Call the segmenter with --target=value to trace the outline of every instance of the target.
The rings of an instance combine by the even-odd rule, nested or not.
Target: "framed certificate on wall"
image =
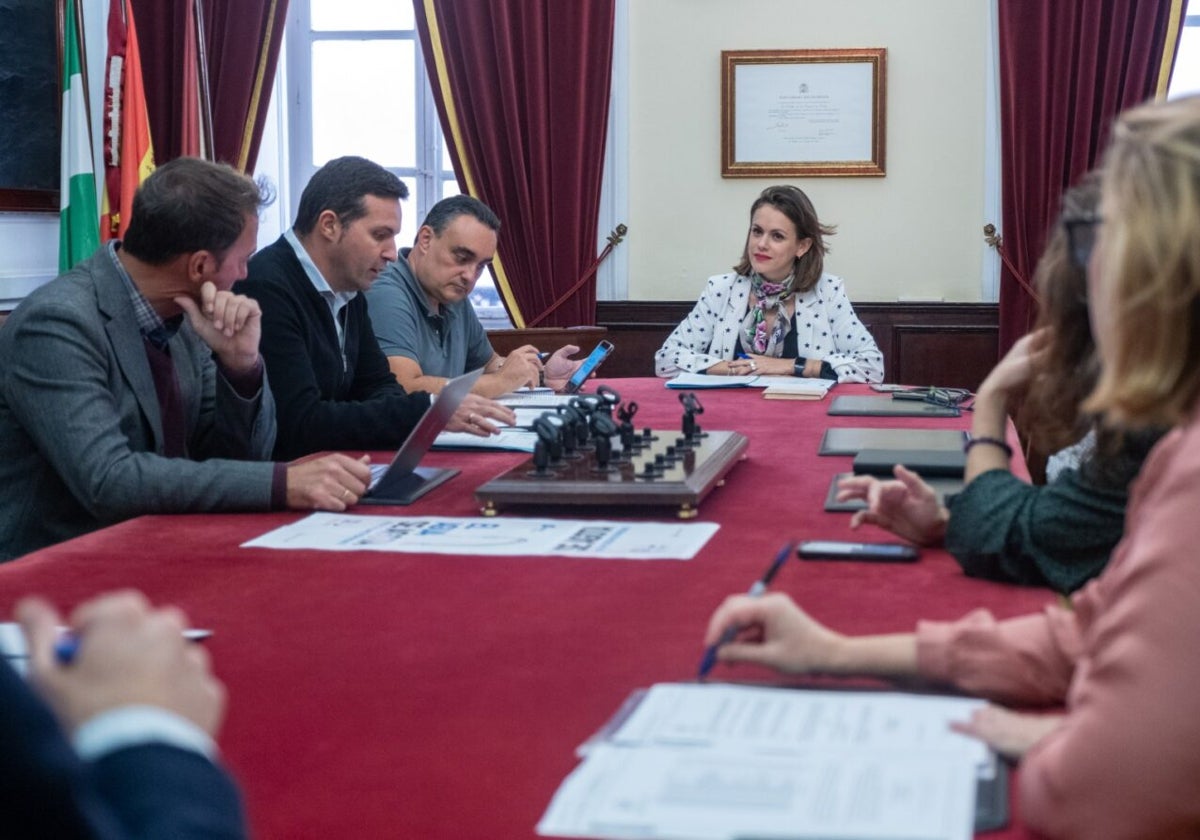
[[[885,176],[886,100],[886,48],[880,48],[845,49],[722,51],[722,177]]]

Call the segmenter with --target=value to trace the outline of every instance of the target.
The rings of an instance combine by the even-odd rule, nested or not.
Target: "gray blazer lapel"
[[[122,373],[128,384],[126,395],[132,395],[146,419],[153,436],[154,451],[159,452],[163,450],[162,422],[156,389],[146,356],[144,345],[126,286],[114,267],[105,264],[104,270],[95,274],[99,311],[106,320],[105,327],[114,356]]]

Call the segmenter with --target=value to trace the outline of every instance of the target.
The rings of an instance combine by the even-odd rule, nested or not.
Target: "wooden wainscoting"
[[[975,389],[997,361],[998,307],[989,303],[870,303],[854,303],[855,311],[874,336],[885,358],[886,380],[890,382]],[[597,324],[605,328],[616,349],[604,367],[605,376],[654,376],[653,356],[667,336],[691,310],[693,301],[600,301],[597,307]]]
[[[488,336],[495,352],[503,357],[519,347],[530,344],[545,352],[552,352],[567,344],[579,345],[583,354],[589,353],[598,341],[606,337],[607,329],[602,326],[578,326],[580,327],[559,328],[496,329],[488,331]]]

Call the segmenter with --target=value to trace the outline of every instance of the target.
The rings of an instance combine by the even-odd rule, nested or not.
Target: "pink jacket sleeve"
[[[1042,741],[1023,761],[1020,776],[1021,810],[1029,826],[1050,837],[1111,838],[1142,837],[1168,838],[1200,836],[1200,427],[1192,426],[1181,436],[1173,436],[1148,459],[1128,513],[1125,540],[1119,545],[1105,574],[1087,592],[1088,599],[1078,607],[1084,646],[1067,699],[1068,715],[1063,726]]]
[[[918,628],[918,657],[922,674],[1017,706],[1065,702],[1068,712],[1063,725],[1045,738],[1025,757],[1020,774],[1021,813],[1027,825],[1045,836],[1059,838],[1200,837],[1200,424],[1165,438],[1146,462],[1130,503],[1125,537],[1103,575],[1075,596],[1071,609],[1052,607],[1040,614],[999,623],[980,610],[953,624],[924,623]]]

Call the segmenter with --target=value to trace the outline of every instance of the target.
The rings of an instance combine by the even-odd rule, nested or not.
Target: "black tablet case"
[[[965,468],[966,454],[960,450],[894,449],[863,449],[856,453],[853,464],[853,472],[857,474],[867,474],[892,477],[895,464],[901,464],[925,478],[943,476],[961,479]]]
[[[834,427],[825,431],[818,451],[818,455],[854,455],[865,449],[881,449],[928,450],[961,452],[967,439],[966,431],[945,429],[917,429]]]
[[[931,417],[960,417],[960,411],[957,407],[939,405],[918,400],[897,400],[889,396],[851,395],[839,395],[832,400],[827,411],[827,415],[844,416],[908,416]]]

